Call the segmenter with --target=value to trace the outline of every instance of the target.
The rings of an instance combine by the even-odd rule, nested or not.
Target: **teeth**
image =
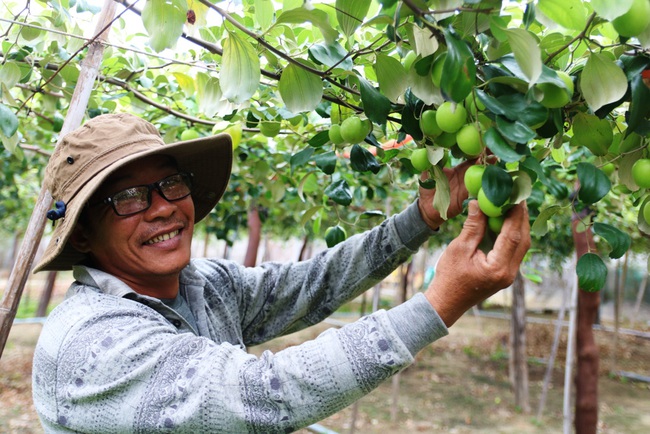
[[[180,230],[175,230],[175,231],[165,234],[156,237],[146,242],[147,245],[150,245],[168,240],[178,235],[179,231]]]

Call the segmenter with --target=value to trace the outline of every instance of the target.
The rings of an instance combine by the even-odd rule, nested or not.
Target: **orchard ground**
[[[550,320],[547,324],[529,322],[527,326],[527,353],[529,357],[530,396],[531,412],[527,414],[515,407],[508,377],[508,350],[509,320],[475,315],[469,311],[450,331],[450,335],[429,346],[418,355],[415,363],[400,374],[395,421],[391,420],[394,383],[390,380],[359,401],[356,411],[355,432],[360,433],[486,433],[537,433],[562,432],[563,387],[567,332],[564,327],[544,413],[540,419],[536,417],[547,360],[551,350],[555,326],[551,323],[557,315],[533,315]],[[638,434],[650,432],[650,384],[612,375],[611,371],[624,371],[650,377],[650,340],[634,336],[602,331],[595,331],[600,351],[599,402],[599,434]],[[31,361],[35,344],[41,329],[41,324],[17,324],[12,329],[0,363],[0,433],[42,433],[31,399]],[[258,354],[267,349],[274,351],[314,338],[331,325],[322,324],[301,332],[275,340],[263,346],[251,348],[251,352]],[[349,433],[355,407],[350,406],[318,424],[338,433]],[[637,321],[635,329],[650,333],[649,316],[645,313],[642,321]],[[605,305],[601,317],[604,325],[611,325],[609,308]],[[60,299],[68,282],[62,279],[54,294]],[[507,313],[503,308],[497,308],[496,313]],[[341,317],[344,322],[351,317]]]

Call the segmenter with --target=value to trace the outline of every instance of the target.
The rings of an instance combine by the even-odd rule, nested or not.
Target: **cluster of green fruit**
[[[341,124],[332,124],[328,132],[329,139],[335,146],[344,146],[348,144],[356,144],[364,141],[364,140],[372,130],[372,123],[367,119],[362,119],[358,116],[352,115],[343,120]]]
[[[428,109],[423,112],[419,121],[420,128],[424,136],[438,146],[449,148],[456,146],[465,157],[474,158],[480,155],[484,151],[485,146],[482,140],[482,131],[490,121],[485,115],[483,120],[480,115],[473,122],[469,115],[477,109],[482,110],[486,108],[482,106],[478,107],[474,104],[470,94],[464,105],[447,101],[439,105],[437,109]]]
[[[477,199],[480,210],[488,217],[488,228],[497,235],[500,232],[504,222],[504,214],[514,205],[509,198],[504,202],[498,205],[492,202],[487,196],[483,188],[483,178],[486,167],[485,165],[477,164],[469,167],[465,173],[464,179],[464,183],[470,197]]]
[[[643,158],[636,161],[632,167],[632,177],[635,183],[641,188],[646,189],[650,189],[650,158]],[[641,214],[648,225],[650,225],[650,201],[647,201],[641,210],[640,209]]]

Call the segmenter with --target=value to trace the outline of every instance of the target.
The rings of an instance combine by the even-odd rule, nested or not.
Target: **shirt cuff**
[[[395,331],[413,356],[426,346],[449,334],[448,329],[442,320],[426,298],[423,293],[417,293],[414,297],[398,306],[387,311],[387,315],[393,326]]]
[[[409,205],[406,209],[395,216],[395,226],[398,234],[404,245],[412,250],[417,250],[423,243],[427,241],[430,236],[437,232],[428,226],[421,217],[417,202],[417,200]]]

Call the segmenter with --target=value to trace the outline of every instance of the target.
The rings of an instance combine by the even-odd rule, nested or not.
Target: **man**
[[[448,328],[470,307],[511,283],[530,242],[527,212],[523,204],[512,209],[491,252],[486,255],[478,249],[487,221],[472,201],[463,230],[441,257],[434,280],[425,292],[388,311],[377,312],[340,329],[327,331],[312,341],[258,358],[247,353],[245,348],[314,324],[388,275],[444,223],[431,204],[433,191],[422,190],[418,201],[365,234],[357,235],[307,261],[286,264],[270,263],[249,269],[232,262],[214,259],[189,259],[193,226],[215,206],[225,189],[231,166],[230,137],[222,135],[165,145],[153,125],[129,114],[100,115],[62,139],[45,171],[45,181],[58,205],[48,216],[57,222],[51,242],[36,270],[73,270],[75,279],[64,301],[49,315],[34,355],[33,386],[35,406],[46,432],[59,432],[290,432],[320,420],[350,404],[411,363],[417,351],[446,334]],[[461,181],[466,164],[447,172],[453,198],[448,215],[458,215],[467,194]]]

